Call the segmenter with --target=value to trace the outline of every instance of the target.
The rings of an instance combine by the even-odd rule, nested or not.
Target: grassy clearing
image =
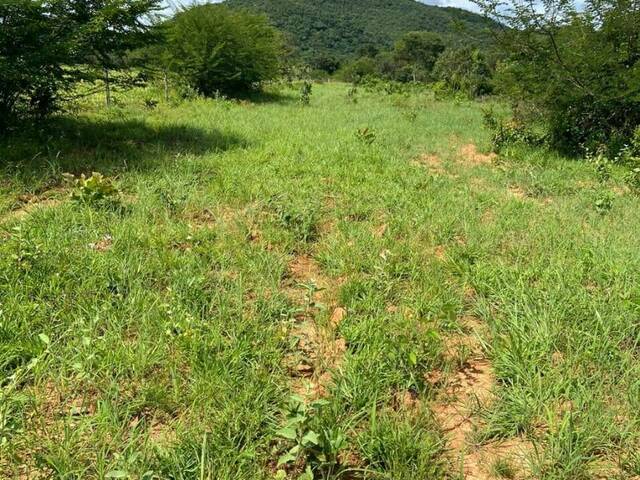
[[[135,92],[107,112],[96,103],[82,106],[78,117],[58,117],[50,129],[23,131],[1,141],[0,216],[0,475],[4,478],[109,478],[246,479],[297,478],[310,465],[316,478],[530,478],[553,479],[628,478],[640,475],[639,257],[640,201],[612,180],[601,186],[591,166],[540,151],[508,150],[499,158],[484,154],[489,146],[478,103],[435,102],[429,93],[386,97],[360,92],[355,104],[345,84],[315,86],[310,107],[302,107],[288,89],[263,101],[196,100],[148,109],[143,100],[154,92]],[[93,169],[113,178],[121,194],[115,205],[75,202],[62,182],[62,173],[90,173]],[[595,205],[604,195],[611,200],[606,209]],[[289,452],[291,462],[278,466],[278,459]]]

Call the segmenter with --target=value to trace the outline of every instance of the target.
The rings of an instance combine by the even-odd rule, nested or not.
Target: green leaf
[[[302,440],[303,445],[318,445],[319,443],[319,436],[313,431],[308,431],[304,436]]]
[[[286,453],[280,456],[278,462],[277,466],[279,466],[296,461],[298,452],[299,452],[300,448],[298,445],[296,445]]]
[[[413,351],[409,353],[409,361],[412,366],[416,366],[418,362],[417,356],[415,352]]]
[[[118,479],[123,478],[127,478],[129,474],[125,471],[121,470],[113,470],[106,473],[105,478],[114,478]]]
[[[294,440],[297,438],[297,434],[295,429],[291,426],[287,426],[276,431],[276,435],[287,439]]]
[[[298,480],[314,480],[314,476],[312,471],[311,466],[307,465],[305,472],[298,477]]]
[[[38,336],[38,337],[45,345],[49,345],[50,343],[50,338],[44,333],[40,333]]]

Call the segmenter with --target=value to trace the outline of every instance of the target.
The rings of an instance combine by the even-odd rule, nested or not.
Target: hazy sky
[[[419,0],[423,3],[433,5],[455,7],[461,8],[473,11],[479,11],[476,5],[467,0]]]

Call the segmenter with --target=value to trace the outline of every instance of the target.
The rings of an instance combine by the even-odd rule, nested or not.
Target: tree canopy
[[[270,25],[265,16],[244,11],[231,10],[224,5],[209,4],[192,7],[178,13],[168,24],[168,46],[171,57],[172,68],[187,80],[190,85],[202,94],[210,96],[216,93],[234,93],[251,89],[260,82],[274,78],[279,72],[279,62],[282,51],[282,38],[278,31]]]
[[[523,0],[489,1],[477,1],[487,12],[505,26],[496,38],[506,57],[498,69],[501,88],[518,104],[529,106],[525,113],[533,114],[548,126],[553,144],[568,150],[575,151],[607,145],[615,151],[629,141],[634,130],[640,123],[640,3],[627,0],[587,0],[581,9],[577,9],[573,2],[562,0],[544,0],[543,9]]]
[[[128,51],[151,41],[151,25],[142,18],[157,8],[160,0],[6,0],[0,4],[0,116],[4,120],[25,110],[41,114],[49,113],[78,80],[92,78],[90,67],[108,68],[118,63]]]

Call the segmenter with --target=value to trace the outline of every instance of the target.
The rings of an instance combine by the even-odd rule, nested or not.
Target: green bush
[[[279,58],[283,51],[281,35],[268,22],[266,17],[245,12],[232,10],[223,5],[214,5],[210,4],[190,7],[177,14],[168,24],[168,46],[172,58],[171,67],[200,93],[206,96],[213,96],[218,92],[230,94],[248,91],[257,87],[261,82],[275,78],[279,73]]]
[[[151,42],[153,38],[151,24],[139,20],[157,7],[159,0],[104,0],[98,3],[85,0],[52,0],[44,2],[28,0],[4,0],[0,5],[0,126],[11,118],[21,114],[30,113],[44,115],[53,111],[77,82],[103,76],[105,71],[122,66],[126,52],[141,45]]]
[[[474,97],[491,93],[493,89],[491,81],[492,73],[482,53],[478,49],[464,48],[458,49],[447,49],[439,57],[434,66],[433,72],[433,76],[444,83],[451,91],[464,93],[470,97]]]
[[[640,9],[636,2],[587,0],[579,10],[573,3],[562,0],[551,0],[539,11],[516,0],[502,1],[500,9],[495,2],[479,0],[486,12],[507,26],[498,37],[498,43],[505,54],[505,60],[500,63],[498,82],[501,90],[515,102],[531,104],[529,112],[547,125],[552,143],[561,150],[573,153],[596,149],[605,144],[611,153],[616,153],[629,140],[640,120],[640,45],[637,41],[640,22]]]

